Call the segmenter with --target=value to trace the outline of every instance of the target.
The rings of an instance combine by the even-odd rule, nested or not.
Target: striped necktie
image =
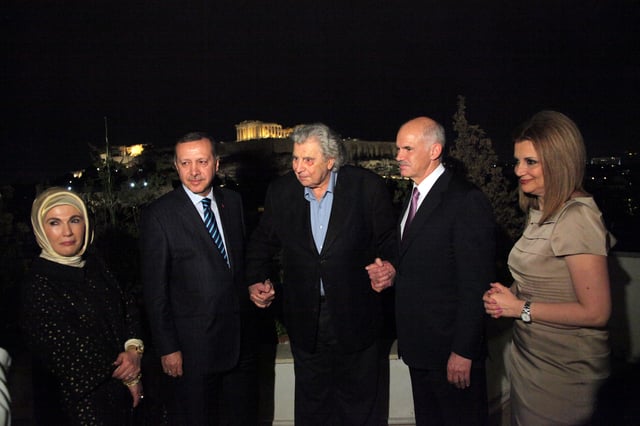
[[[202,202],[204,210],[204,222],[207,229],[219,251],[223,257],[225,261],[229,264],[227,253],[213,213],[211,209],[211,200],[208,198],[203,198]]]

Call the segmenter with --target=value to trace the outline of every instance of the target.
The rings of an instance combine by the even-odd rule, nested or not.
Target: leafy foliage
[[[18,340],[18,311],[19,303],[15,303],[19,299],[20,283],[28,267],[32,252],[33,238],[29,225],[18,218],[11,212],[16,210],[13,186],[2,186],[0,190],[0,271],[3,271],[0,275],[0,346],[11,351]]]
[[[453,127],[457,136],[449,152],[454,168],[463,170],[470,181],[482,189],[489,199],[493,207],[497,223],[511,240],[515,240],[521,231],[523,216],[517,207],[517,188],[511,188],[508,180],[505,176],[499,162],[498,157],[493,148],[491,139],[487,137],[484,131],[479,125],[471,124],[467,121],[465,100],[464,96],[458,96],[457,110],[453,117]]]
[[[491,202],[498,227],[497,240],[496,267],[498,274],[498,280],[504,283],[510,283],[511,279],[506,262],[510,249],[522,230],[523,220],[523,215],[517,206],[517,188],[511,188],[510,184],[499,164],[499,160],[493,148],[491,139],[487,137],[483,129],[478,126],[467,121],[465,100],[464,96],[458,96],[457,110],[453,117],[453,126],[456,136],[453,145],[450,150],[450,157],[447,161],[447,166],[465,174],[468,179],[482,190]]]
[[[137,234],[141,208],[145,205],[172,189],[172,182],[171,178],[174,172],[170,165],[167,164],[168,155],[159,155],[153,151],[137,160],[133,166],[127,167],[123,164],[116,161],[110,156],[101,159],[99,149],[93,147],[93,164],[98,173],[86,182],[85,190],[81,191],[89,209],[93,215],[96,234],[100,236],[115,229],[135,237]],[[144,175],[140,172],[145,169]]]

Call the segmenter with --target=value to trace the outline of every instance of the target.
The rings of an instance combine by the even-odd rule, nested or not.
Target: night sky
[[[4,149],[0,164],[1,181],[26,181],[85,167],[90,162],[88,144],[104,145],[104,117],[108,118],[111,145],[145,143],[167,146],[188,130],[206,130],[220,140],[235,140],[235,124],[250,119],[281,123],[286,127],[305,122],[323,121],[344,136],[370,140],[394,140],[398,127],[413,116],[429,115],[450,128],[458,94],[467,97],[467,119],[485,130],[501,156],[511,155],[510,133],[520,122],[541,109],[556,109],[574,118],[583,132],[590,155],[637,147],[640,104],[640,0],[586,1],[491,0],[477,1],[241,1],[69,1],[5,0],[0,8],[3,59],[0,93],[3,110],[0,135]]]

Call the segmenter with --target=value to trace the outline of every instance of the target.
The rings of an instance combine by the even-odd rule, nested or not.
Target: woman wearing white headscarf
[[[33,202],[31,219],[36,240],[42,251],[32,264],[23,289],[23,314],[22,325],[26,340],[36,358],[56,382],[58,388],[50,391],[56,394],[70,425],[127,425],[131,406],[136,407],[143,397],[140,370],[140,361],[143,350],[134,303],[130,298],[126,298],[118,284],[100,258],[88,250],[92,237],[86,206],[80,197],[71,191],[55,187],[42,192]]]

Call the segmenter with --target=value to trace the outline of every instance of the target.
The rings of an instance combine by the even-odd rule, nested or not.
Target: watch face
[[[521,319],[525,322],[530,322],[531,320],[530,314],[526,313],[522,313],[521,315]]]

